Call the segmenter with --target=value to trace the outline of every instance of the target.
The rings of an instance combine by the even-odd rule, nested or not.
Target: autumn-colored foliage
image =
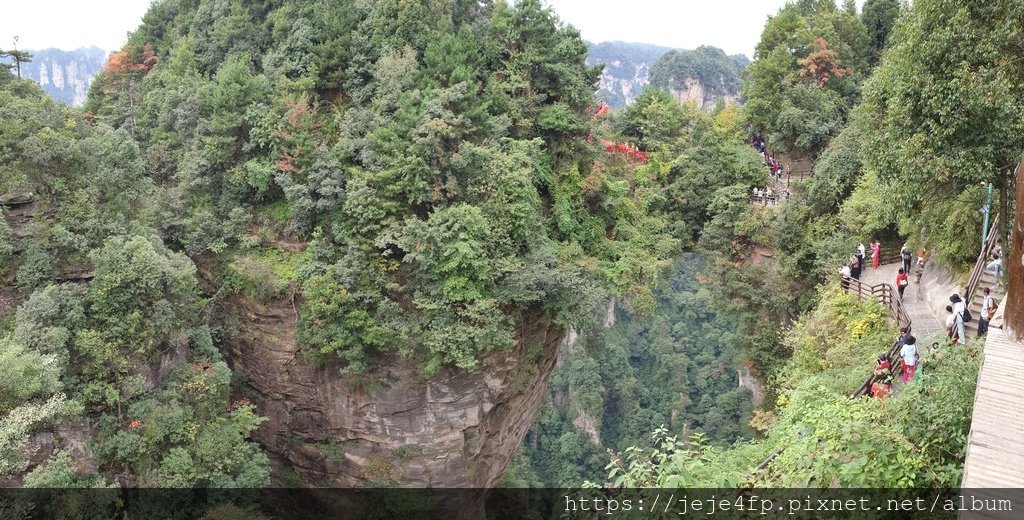
[[[158,59],[151,44],[147,43],[143,48],[141,61],[135,61],[132,50],[129,45],[125,45],[120,51],[112,53],[108,58],[103,68],[104,74],[123,74],[137,72],[141,72],[143,75],[149,72],[157,62]]]
[[[276,166],[279,171],[292,174],[300,173],[302,169],[297,162],[309,153],[310,147],[309,137],[313,135],[318,126],[317,121],[318,109],[317,105],[311,105],[308,95],[304,95],[296,99],[286,98],[284,102],[287,110],[285,116],[286,127],[278,132],[277,136],[280,140],[280,155],[276,162]]]
[[[828,82],[831,77],[842,77],[850,74],[852,70],[840,67],[837,52],[829,48],[827,43],[822,37],[816,37],[813,42],[813,50],[808,57],[797,61],[800,67],[800,76],[810,78],[816,81],[819,85],[823,85]]]

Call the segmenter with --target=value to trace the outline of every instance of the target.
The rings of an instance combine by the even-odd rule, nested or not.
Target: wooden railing
[[[901,328],[905,326],[909,332],[912,324],[911,320],[896,291],[891,285],[886,283],[874,285],[868,285],[854,278],[841,277],[842,288],[854,293],[863,301],[875,300],[888,310],[890,316]],[[901,365],[896,363],[899,358],[901,346],[898,341],[894,341],[885,354],[894,375],[901,373]],[[849,396],[852,400],[869,394],[873,383],[885,376],[875,375],[873,371],[862,384]],[[784,447],[779,447],[758,465],[748,478],[758,471],[765,469],[771,462],[783,452]],[[899,249],[896,249],[896,257],[899,258]]]
[[[897,323],[900,328],[905,328],[910,332],[912,325],[911,320],[896,290],[891,285],[886,283],[870,286],[855,279],[844,278],[840,281],[847,290],[854,293],[863,301],[871,300],[876,301],[888,310],[891,318]],[[860,386],[850,395],[850,399],[864,396],[870,392],[872,384],[883,377],[872,372]],[[885,354],[894,374],[900,365],[896,363],[901,347],[895,340]]]
[[[979,284],[989,259],[999,238],[999,228],[1001,215],[997,214],[995,217],[987,239],[984,244],[973,269],[968,283],[964,290],[963,298],[965,305],[969,305],[974,292]]]
[[[886,264],[901,263],[901,250],[903,246],[902,244],[898,245],[894,245],[884,244],[880,249],[880,264],[884,265]],[[870,249],[866,260],[870,262]]]
[[[911,320],[896,290],[892,285],[885,283],[874,285],[868,285],[856,279],[844,277],[841,281],[842,285],[847,291],[855,293],[863,301],[874,300],[887,309],[891,318],[901,327],[911,328]]]

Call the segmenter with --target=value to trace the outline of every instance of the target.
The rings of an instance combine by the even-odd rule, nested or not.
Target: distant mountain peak
[[[50,48],[30,52],[34,54],[32,61],[22,65],[22,76],[37,83],[54,99],[70,105],[79,106],[85,102],[89,87],[94,77],[102,68],[108,53],[99,47],[93,46],[69,50]]]
[[[719,100],[732,101],[737,99],[742,82],[740,74],[750,61],[745,55],[728,55],[721,49],[711,46],[701,46],[693,50],[685,50],[644,43],[612,41],[598,43],[588,42],[588,65],[604,64],[605,68],[599,82],[598,98],[614,107],[622,107],[632,102],[648,83],[667,90],[678,98],[693,100],[700,106],[710,106]]]

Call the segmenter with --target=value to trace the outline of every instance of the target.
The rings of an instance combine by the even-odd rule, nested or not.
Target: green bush
[[[33,351],[29,351],[8,339],[0,338],[0,415],[7,413],[12,409],[37,397],[52,395],[60,389],[60,368],[55,356],[47,356]]]

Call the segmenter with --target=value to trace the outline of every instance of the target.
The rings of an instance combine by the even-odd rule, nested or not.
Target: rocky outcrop
[[[605,67],[599,79],[598,90],[602,97],[611,101],[609,104],[614,107],[621,107],[630,104],[640,93],[648,81],[650,64],[646,63],[625,64],[617,60],[611,63],[612,67]]]
[[[31,228],[38,215],[45,213],[44,208],[40,207],[33,192],[11,192],[9,193],[0,193],[0,213],[13,233],[13,241],[15,248],[19,249],[19,245],[22,240],[31,236]]]
[[[642,91],[649,79],[651,66],[659,57],[670,50],[670,48],[646,44],[621,42],[603,42],[599,43],[588,43],[587,66],[604,65],[598,86],[598,98],[606,102],[613,108],[623,107],[631,103]]]
[[[761,376],[754,363],[753,360],[748,359],[738,366],[738,386],[748,389],[752,395],[752,407],[756,409],[760,408],[763,403],[765,395],[764,385]]]
[[[340,376],[336,368],[312,366],[300,352],[296,337],[296,313],[291,301],[265,305],[239,295],[223,303],[235,333],[224,341],[229,361],[255,394],[260,413],[268,418],[255,435],[278,465],[278,484],[341,487],[393,485],[444,487],[489,487],[498,484],[508,463],[538,413],[564,332],[549,319],[540,317],[520,323],[516,344],[510,350],[485,357],[477,371],[447,369],[425,378],[414,360],[399,358],[389,359],[377,372],[364,379]],[[292,469],[299,482],[287,480]]]
[[[650,83],[671,93],[681,101],[694,103],[699,108],[710,108],[721,101],[731,105],[738,102],[742,81],[742,71],[748,64],[747,58],[742,55],[729,56],[723,51],[715,47],[703,46],[693,50],[673,50],[663,54],[650,68]]]
[[[727,104],[737,104],[739,98],[735,93],[719,95],[715,95],[709,92],[703,83],[697,79],[693,78],[686,78],[683,83],[683,87],[679,89],[673,89],[671,93],[680,101],[685,102],[692,102],[699,108],[712,108],[718,101],[722,101]]]

